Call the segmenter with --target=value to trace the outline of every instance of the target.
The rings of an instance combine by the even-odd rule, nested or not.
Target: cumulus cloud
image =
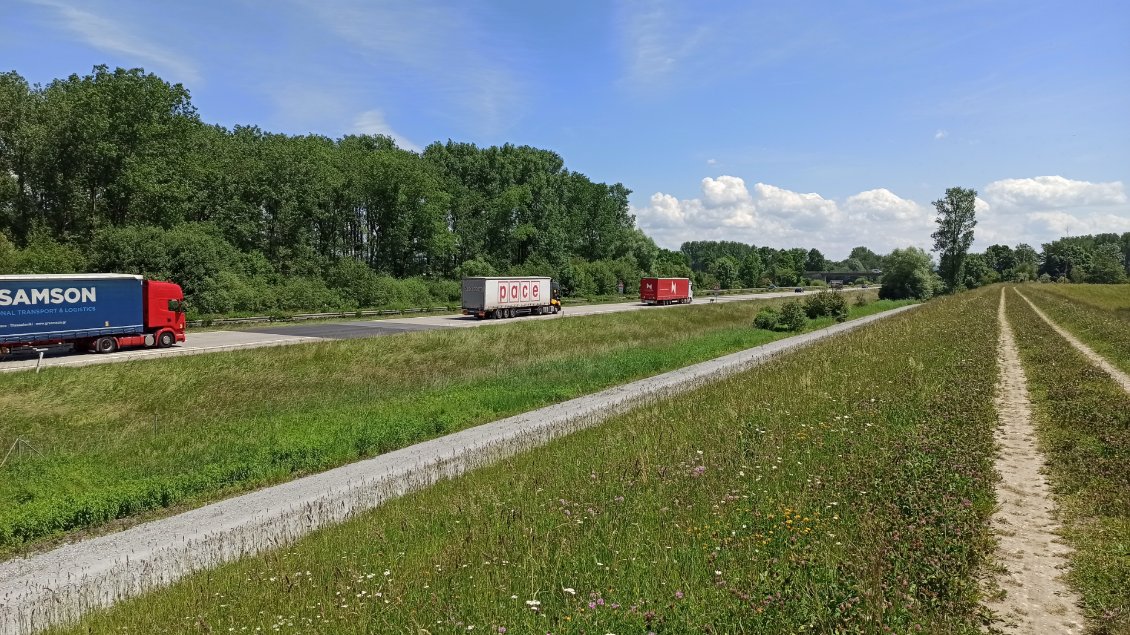
[[[949,133],[945,130],[940,129],[935,132],[934,137],[935,140],[939,140],[943,139],[947,137]]]
[[[816,247],[833,259],[844,258],[853,246],[864,245],[880,253],[910,245],[931,249],[936,213],[933,206],[900,196],[886,187],[866,190],[838,200],[815,193],[804,193],[760,182],[748,188],[744,179],[729,174],[700,180],[701,196],[682,199],[667,193],[654,193],[646,206],[633,209],[640,227],[664,247],[677,249],[682,242],[693,240],[731,240],[774,247]],[[1023,242],[1036,246],[1066,235],[1130,231],[1130,209],[1121,183],[1091,183],[1052,176],[994,182],[981,189],[986,197],[976,199],[977,218],[975,251],[996,243],[1014,245]],[[1080,204],[1067,206],[1068,200]]]
[[[991,203],[1005,209],[1059,209],[1071,207],[1109,205],[1118,205],[1127,203],[1127,197],[1122,181],[1093,183],[1086,181],[1073,180],[1060,176],[1042,176],[1031,178],[1009,179],[994,181],[986,186],[985,194]]]
[[[382,135],[392,138],[396,143],[398,147],[416,152],[422,152],[420,146],[410,141],[393,130],[387,121],[382,111],[378,110],[370,110],[359,114],[354,121],[354,131],[360,134],[373,135]]]
[[[920,205],[884,189],[870,190],[850,197],[842,204],[816,193],[803,193],[764,183],[755,183],[750,189],[742,178],[729,175],[701,179],[701,197],[683,199],[664,193],[653,194],[647,206],[633,209],[639,225],[665,247],[676,248],[687,240],[732,240],[781,248],[798,246],[817,247],[833,258],[844,258],[853,246],[866,245],[880,251],[912,244],[922,246],[929,233],[930,217]]]
[[[717,159],[711,158],[706,160],[707,165],[714,165],[717,163]]]
[[[926,208],[911,200],[902,198],[885,188],[879,188],[858,193],[847,198],[844,204],[844,209],[853,219],[858,220],[882,222],[893,221],[909,221],[918,222],[930,220],[930,214]]]
[[[976,232],[977,239],[975,247],[979,249],[994,243],[1015,244],[1023,241],[1036,247],[1061,236],[1130,231],[1130,207],[1122,181],[1094,182],[1070,179],[1060,176],[1039,176],[1036,177],[999,180],[988,184],[983,191],[987,201],[983,208],[978,198],[978,216],[980,220]]]

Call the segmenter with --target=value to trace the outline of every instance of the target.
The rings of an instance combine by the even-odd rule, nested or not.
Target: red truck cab
[[[170,346],[174,343],[185,341],[186,322],[183,291],[180,286],[174,283],[158,281],[145,281],[145,295],[144,316],[146,332],[155,336],[159,346]],[[166,332],[173,337],[173,341],[167,341]]]

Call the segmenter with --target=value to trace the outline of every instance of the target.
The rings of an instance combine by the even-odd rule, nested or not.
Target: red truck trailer
[[[690,303],[693,299],[692,282],[687,278],[640,278],[640,297],[643,302],[650,305],[661,305]]]
[[[122,274],[0,275],[0,354],[26,348],[70,344],[78,351],[109,353],[128,347],[168,347],[185,340],[185,311],[182,288],[174,283],[144,280],[142,276]]]

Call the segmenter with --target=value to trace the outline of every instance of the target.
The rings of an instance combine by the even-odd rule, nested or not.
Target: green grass
[[[194,505],[217,497],[340,465],[436,436],[766,342],[786,335],[749,328],[760,302],[719,305],[440,331],[133,363],[0,376],[0,446],[23,438],[42,454],[26,454],[0,470],[0,548],[10,553],[44,538],[176,506]],[[878,301],[854,310],[857,316],[892,308],[895,304]]]
[[[650,405],[492,466],[399,499],[284,549],[188,577],[172,587],[91,615],[68,633],[275,632],[334,633],[468,633],[611,633],[979,633],[978,575],[992,546],[987,523],[995,503],[992,484],[997,293],[980,291],[931,301],[927,306],[779,358],[772,363],[676,398]]]
[[[1082,595],[1087,616],[1094,622],[1094,633],[1130,633],[1130,396],[1101,370],[1094,366],[1041,320],[1022,299],[1010,292],[1007,297],[1008,315],[1016,333],[1037,417],[1039,442],[1046,458],[1066,537],[1074,549],[1069,580]],[[1030,297],[1028,285],[1021,290]]]
[[[1130,285],[1091,285],[1045,284],[1041,285],[1022,285],[1019,290],[1061,327],[1069,331],[1114,365],[1130,373]]]

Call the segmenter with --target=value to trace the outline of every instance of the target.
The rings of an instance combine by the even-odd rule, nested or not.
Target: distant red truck
[[[693,298],[692,282],[687,278],[640,278],[640,297],[643,302],[650,305],[682,304],[692,302]]]

